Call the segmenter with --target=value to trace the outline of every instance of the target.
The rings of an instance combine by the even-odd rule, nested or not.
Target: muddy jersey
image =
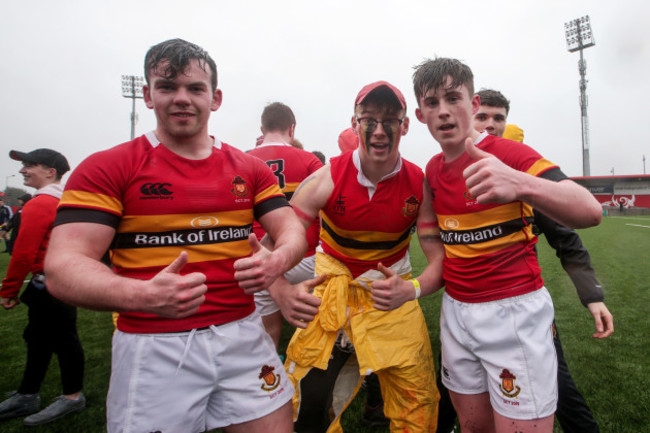
[[[109,225],[117,230],[110,248],[111,262],[117,275],[138,279],[150,279],[179,256],[181,251],[187,251],[190,260],[181,273],[201,272],[206,275],[208,288],[205,301],[194,315],[181,319],[166,319],[153,314],[136,312],[120,312],[117,326],[121,331],[143,333],[175,332],[230,322],[246,316],[255,310],[253,297],[245,294],[235,281],[233,265],[236,260],[252,254],[247,239],[252,230],[253,220],[269,211],[288,204],[269,168],[261,161],[224,143],[216,142],[211,156],[201,160],[189,160],[169,151],[152,132],[128,142],[90,156],[71,175],[61,200],[55,225],[73,222],[89,222]]]
[[[289,201],[302,181],[324,165],[313,153],[282,143],[265,143],[248,152],[249,154],[257,157],[264,161],[269,167],[276,177],[278,184]],[[318,244],[318,237],[320,226],[317,218],[307,230],[307,237],[308,249],[305,255],[307,257],[315,254],[315,249]],[[256,235],[259,240],[264,236],[265,232],[259,223],[255,222],[253,227]]]
[[[379,262],[389,267],[403,257],[408,250],[412,229],[416,221],[419,207],[422,202],[424,174],[419,167],[403,159],[401,168],[395,175],[379,182],[371,199],[367,188],[359,183],[357,178],[358,170],[353,161],[353,152],[348,152],[330,160],[334,189],[321,213],[321,246],[324,252],[332,256],[347,266],[354,278],[371,269],[376,269]]]
[[[432,191],[433,207],[436,214],[445,251],[443,274],[447,293],[453,298],[462,302],[485,302],[523,294],[539,289],[543,283],[534,248],[537,239],[532,231],[533,209],[529,204],[519,201],[503,204],[478,204],[476,199],[469,194],[462,171],[474,162],[466,152],[454,161],[446,164],[442,153],[435,156],[427,164],[426,175]],[[508,166],[531,175],[558,181],[566,178],[559,168],[526,145],[494,136],[483,136],[477,147],[496,156]]]

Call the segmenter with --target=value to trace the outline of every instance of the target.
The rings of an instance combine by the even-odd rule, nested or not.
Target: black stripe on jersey
[[[130,249],[160,247],[181,247],[195,245],[216,244],[233,242],[246,240],[252,231],[252,224],[241,226],[231,226],[215,227],[207,229],[194,229],[176,230],[161,232],[131,232],[117,233],[110,248],[112,249]]]
[[[409,237],[412,227],[416,224],[414,224],[405,231],[402,234],[398,239],[390,241],[367,242],[343,237],[338,234],[323,220],[321,220],[321,226],[332,238],[340,246],[347,248],[363,250],[389,250],[397,246]]]
[[[104,211],[90,209],[74,208],[58,208],[56,218],[53,226],[55,226],[69,223],[82,222],[86,222],[102,224],[117,229],[121,220],[121,217]]]
[[[565,179],[566,179],[570,178],[564,174],[559,167],[554,167],[540,174],[539,177],[553,181],[558,182]]]
[[[254,207],[254,216],[256,220],[260,220],[258,219],[270,211],[286,206],[290,206],[285,196],[285,195],[272,197],[260,203]]]
[[[507,236],[517,232],[526,226],[532,224],[535,219],[532,217],[525,217],[493,225],[470,230],[441,230],[441,238],[443,243],[447,245],[467,245],[487,242]]]

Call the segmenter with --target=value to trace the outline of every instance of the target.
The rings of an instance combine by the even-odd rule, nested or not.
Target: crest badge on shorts
[[[275,390],[280,384],[280,376],[274,373],[275,367],[267,365],[264,365],[261,369],[261,371],[259,375],[259,379],[263,380],[263,384],[261,385],[261,389],[269,392]]]
[[[514,398],[518,396],[521,390],[520,387],[515,385],[516,376],[507,369],[503,369],[499,377],[501,380],[500,389],[505,397]]]

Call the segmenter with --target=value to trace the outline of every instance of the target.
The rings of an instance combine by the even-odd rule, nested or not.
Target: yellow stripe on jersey
[[[227,259],[235,257],[245,257],[251,253],[250,245],[247,240],[242,240],[234,242],[213,244],[178,246],[164,246],[153,248],[148,248],[145,255],[141,249],[136,248],[130,249],[117,249],[112,251],[111,260],[114,265],[123,268],[140,268],[166,266],[178,257],[181,251],[188,251],[189,263],[197,263],[209,261]]]
[[[438,222],[442,231],[441,235],[445,248],[446,256],[450,258],[473,258],[493,253],[519,242],[528,242],[533,236],[531,223],[524,223],[524,218],[532,219],[534,211],[530,205],[520,202],[514,202],[471,214],[457,215],[438,215]]]
[[[405,232],[393,233],[370,231],[355,231],[345,230],[335,226],[329,218],[321,211],[321,217],[322,221],[320,235],[321,240],[344,256],[364,261],[373,261],[392,256],[408,246],[410,239],[410,235],[404,236]],[[326,228],[328,225],[336,234],[337,238],[335,239]]]
[[[527,173],[536,176],[552,167],[556,167],[556,165],[544,158],[542,158],[534,163],[526,172]]]
[[[492,225],[511,220],[517,217],[528,217],[533,216],[533,210],[531,206],[519,201],[505,204],[482,211],[473,213],[458,215],[447,215],[437,214],[439,229],[446,230],[469,230]]]
[[[271,185],[267,188],[263,190],[255,196],[254,200],[254,204],[256,205],[268,198],[274,196],[278,195],[283,194],[282,190],[280,189],[278,184],[276,183]]]
[[[286,184],[285,182],[285,187],[283,190],[283,191],[285,194],[295,192],[300,184],[302,182],[287,182]]]
[[[252,224],[253,218],[253,209],[245,209],[243,210],[222,212],[194,214],[145,215],[127,215],[122,218],[118,230],[119,233],[134,232],[144,231],[145,232],[168,231],[191,229],[207,229],[217,227],[241,226],[247,224]]]
[[[65,190],[59,203],[59,206],[64,205],[88,207],[92,207],[112,213],[122,215],[123,209],[122,203],[116,198],[102,194],[84,191],[74,190]]]

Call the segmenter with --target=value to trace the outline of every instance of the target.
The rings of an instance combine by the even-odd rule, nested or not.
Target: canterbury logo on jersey
[[[140,192],[146,197],[141,197],[141,199],[172,199],[173,191],[170,190],[173,184],[161,182],[159,183],[144,183],[140,188]]]
[[[527,217],[523,219],[513,220],[498,224],[469,230],[441,230],[441,238],[444,244],[449,245],[465,245],[486,242],[504,237],[520,231],[523,228],[533,222],[533,217]]]
[[[139,233],[118,233],[111,248],[113,249],[146,248],[160,246],[182,246],[212,244],[232,242],[246,240],[252,231],[252,225],[248,225],[239,227],[223,227],[198,230],[180,230],[165,232]]]

